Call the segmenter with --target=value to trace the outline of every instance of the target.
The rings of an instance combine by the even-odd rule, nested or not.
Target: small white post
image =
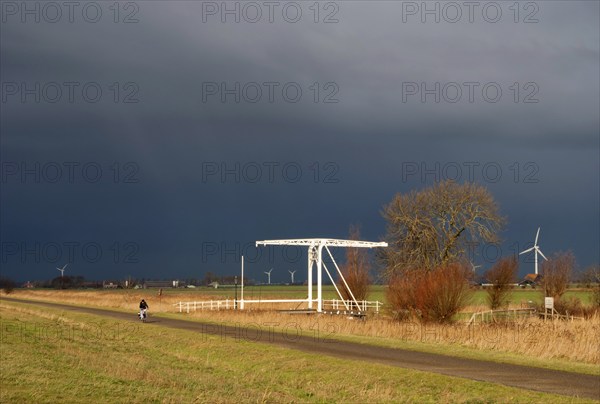
[[[187,307],[187,312],[189,315],[190,311],[190,306],[189,302],[186,303]]]
[[[241,294],[240,309],[243,310],[244,310],[244,257],[242,254],[241,259]]]

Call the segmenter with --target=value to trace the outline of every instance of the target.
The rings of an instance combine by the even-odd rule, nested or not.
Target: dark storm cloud
[[[209,271],[230,271],[238,265],[228,256],[225,263],[203,260],[203,243],[250,243],[257,239],[314,236],[344,237],[349,223],[362,222],[366,239],[378,239],[385,231],[379,211],[395,192],[418,188],[436,178],[420,171],[456,163],[466,171],[464,162],[477,162],[476,180],[489,186],[510,219],[506,240],[526,242],[539,224],[547,223],[543,234],[550,250],[573,248],[583,263],[598,261],[598,181],[599,39],[597,2],[537,2],[536,23],[522,23],[529,10],[521,9],[518,24],[505,3],[501,20],[492,24],[476,13],[474,22],[421,22],[419,14],[402,16],[407,2],[338,2],[337,23],[314,23],[307,3],[302,3],[303,19],[291,24],[276,13],[273,21],[222,23],[218,15],[202,16],[203,2],[140,2],[135,24],[114,23],[108,9],[100,22],[23,23],[9,15],[2,25],[2,83],[73,82],[95,83],[104,90],[99,102],[89,103],[76,92],[75,102],[20,102],[20,93],[2,102],[2,160],[10,162],[95,162],[104,169],[101,181],[45,184],[9,180],[2,185],[2,237],[7,241],[97,240],[106,251],[102,263],[79,262],[90,277],[128,273],[153,276],[190,276]],[[126,264],[107,253],[112,241],[138,243],[140,262]],[[235,96],[207,93],[224,83],[229,90],[256,82],[263,93],[256,103]],[[2,267],[38,276],[49,264],[29,262]],[[288,83],[303,90],[299,102],[290,102],[280,91]],[[502,176],[496,183],[481,172],[487,162],[501,166]],[[484,98],[480,90],[487,85],[503,90],[497,103]],[[421,90],[436,87],[449,89],[436,103],[431,93],[421,102]],[[135,163],[135,184],[114,180],[116,162],[120,176],[133,173],[127,163]],[[282,168],[297,164],[303,169],[299,180],[286,178]],[[523,177],[533,173],[522,168],[528,162],[535,162],[537,183],[523,183]],[[263,170],[257,182],[248,181],[254,163]],[[414,163],[420,168],[418,174],[401,178]],[[463,94],[458,102],[448,102],[457,86]],[[274,102],[269,102],[267,82],[274,82]],[[472,83],[475,98],[469,103],[466,83]],[[222,168],[237,171],[222,178]],[[266,179],[271,166],[275,180]],[[128,95],[138,103],[123,103]],[[207,167],[219,171],[207,177]],[[115,82],[120,93],[114,103]],[[323,103],[327,95],[337,103]]]

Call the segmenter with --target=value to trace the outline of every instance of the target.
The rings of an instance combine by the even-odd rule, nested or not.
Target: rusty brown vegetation
[[[485,278],[493,285],[486,288],[488,305],[492,310],[507,306],[509,302],[510,293],[516,278],[518,270],[518,261],[516,257],[508,257],[500,259],[489,271],[486,272]]]
[[[409,270],[392,278],[387,294],[387,298],[394,311],[395,316],[399,319],[403,319],[411,317],[416,317],[426,322],[448,323],[453,321],[453,317],[467,305],[471,292],[468,282],[469,271],[466,265],[459,263],[450,263],[452,264],[441,265],[431,270]]]
[[[342,265],[340,269],[346,282],[346,284],[339,278],[337,284],[344,300],[352,300],[352,294],[358,301],[367,299],[371,283],[369,272],[370,272],[369,258],[366,250],[361,248],[346,248],[346,262]],[[360,230],[358,226],[350,226],[349,238],[352,240],[360,240]]]
[[[572,274],[576,264],[574,255],[571,251],[557,253],[549,260],[543,262],[541,267],[542,279],[542,287],[546,297],[552,297],[556,300],[560,300],[561,297],[567,289]]]

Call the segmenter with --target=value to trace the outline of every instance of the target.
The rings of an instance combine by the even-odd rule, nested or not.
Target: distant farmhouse
[[[185,287],[184,283],[178,280],[161,280],[157,281],[153,280],[148,280],[144,282],[143,287],[144,289],[151,288],[172,288]]]
[[[542,276],[538,274],[527,274],[522,281],[518,283],[519,286],[524,287],[529,286],[533,288],[535,288],[536,285],[541,282],[541,280]]]
[[[108,289],[116,289],[121,287],[117,281],[103,281],[103,285],[102,283],[103,288]]]

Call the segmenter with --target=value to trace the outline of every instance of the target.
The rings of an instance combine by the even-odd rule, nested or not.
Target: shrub
[[[346,262],[340,269],[348,286],[339,278],[337,284],[341,294],[345,300],[352,300],[352,295],[359,301],[367,298],[371,282],[369,274],[369,261],[367,253],[364,248],[346,248]],[[350,226],[350,240],[360,240],[360,232],[358,226]],[[350,290],[353,292],[351,296]]]
[[[594,288],[592,299],[592,303],[596,308],[600,308],[600,285],[598,285],[598,286]]]
[[[1,277],[0,280],[0,287],[4,292],[4,293],[8,295],[8,294],[12,293],[15,287],[15,282],[11,279],[3,277]]]
[[[493,286],[486,288],[487,296],[487,302],[492,310],[507,305],[510,297],[510,291],[515,280],[518,269],[518,261],[516,257],[508,257],[500,260],[486,273],[485,277]]]
[[[576,297],[570,297],[561,299],[555,302],[554,307],[557,312],[564,315],[576,316],[577,317],[592,318],[599,311],[599,307],[594,305],[584,305],[580,299]]]
[[[471,292],[467,281],[470,272],[465,265],[458,263],[439,266],[430,271],[422,270],[405,271],[403,275],[398,275],[391,279],[388,291],[388,300],[393,308],[397,317],[403,318],[411,314],[416,315],[426,322],[435,322],[444,323],[451,322],[455,314],[459,312],[467,303]]]
[[[575,258],[572,252],[556,253],[549,261],[545,261],[542,265],[542,287],[546,297],[554,297],[555,300],[559,300],[567,289],[569,282],[569,280],[575,266]]]

